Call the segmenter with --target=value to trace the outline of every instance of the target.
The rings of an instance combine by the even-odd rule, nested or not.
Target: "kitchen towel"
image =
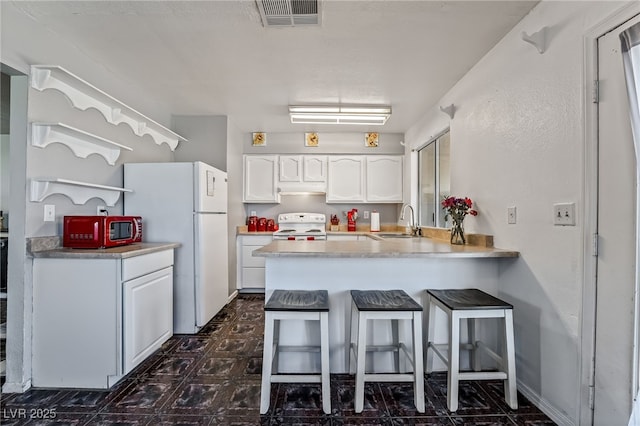
[[[370,231],[373,232],[379,232],[380,230],[380,222],[379,213],[375,211],[374,210],[371,214],[371,222]]]

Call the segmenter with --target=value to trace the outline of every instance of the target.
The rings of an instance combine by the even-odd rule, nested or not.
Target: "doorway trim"
[[[584,283],[582,297],[581,326],[581,341],[579,409],[579,425],[592,425],[595,390],[595,355],[597,268],[597,250],[598,238],[597,234],[598,188],[598,106],[597,102],[598,90],[598,52],[597,39],[640,14],[640,4],[633,2],[622,7],[586,32],[584,38],[584,56],[583,74],[585,90],[583,96],[584,107],[583,112],[584,137],[585,141],[583,177],[585,181],[583,199],[584,199],[583,276]]]
[[[26,211],[27,189],[26,174],[29,76],[2,63],[0,69],[3,73],[11,75],[10,86],[10,152],[9,156],[11,165],[9,180],[10,184],[9,205],[10,221],[8,261],[6,352],[6,380],[2,389],[2,393],[22,393],[31,386],[31,314],[30,310],[31,286],[25,286],[26,276],[31,270],[27,268],[26,241]]]

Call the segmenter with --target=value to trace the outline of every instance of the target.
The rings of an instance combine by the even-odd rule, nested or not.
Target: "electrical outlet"
[[[363,214],[363,219],[369,219],[370,215],[370,212],[368,211],[364,211]]]
[[[576,226],[575,211],[575,203],[559,203],[554,205],[554,226]]]
[[[516,224],[517,217],[516,216],[516,207],[514,206],[507,208],[507,214],[508,224]]]
[[[255,211],[250,211],[250,216],[257,216],[257,212]]]
[[[44,205],[44,221],[47,222],[51,222],[55,221],[55,205]]]

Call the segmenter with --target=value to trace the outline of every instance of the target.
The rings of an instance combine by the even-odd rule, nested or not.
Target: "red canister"
[[[267,233],[268,232],[273,232],[275,229],[275,223],[274,219],[267,219],[266,226]]]
[[[264,217],[258,219],[257,227],[257,231],[260,232],[265,232],[266,230],[266,218],[262,218]]]
[[[258,217],[256,216],[249,216],[247,223],[249,233],[250,232],[255,232],[257,231]]]

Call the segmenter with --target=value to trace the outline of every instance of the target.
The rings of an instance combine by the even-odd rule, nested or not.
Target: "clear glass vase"
[[[451,230],[450,239],[450,243],[454,245],[462,245],[466,244],[464,233],[463,221],[461,220],[459,221],[453,220]]]

